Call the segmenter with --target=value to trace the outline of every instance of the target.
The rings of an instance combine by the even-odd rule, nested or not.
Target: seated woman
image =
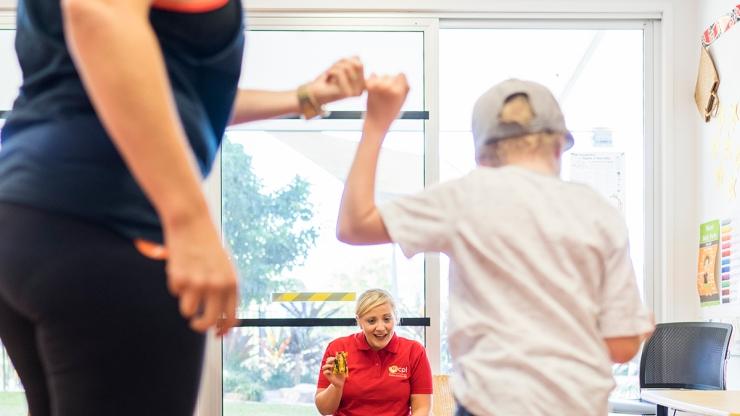
[[[318,410],[322,415],[349,416],[381,415],[386,416],[429,416],[431,407],[432,381],[431,371],[424,347],[417,342],[397,336],[394,331],[398,315],[392,295],[381,289],[370,289],[362,294],[356,303],[356,318],[362,332],[333,340],[328,345],[323,358],[315,401]],[[341,352],[341,357],[335,368],[336,354]]]

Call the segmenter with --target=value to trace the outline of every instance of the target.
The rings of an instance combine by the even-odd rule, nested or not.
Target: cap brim
[[[568,131],[567,131],[565,135],[566,142],[565,146],[564,151],[566,151],[572,148],[574,144],[574,139],[572,134]]]

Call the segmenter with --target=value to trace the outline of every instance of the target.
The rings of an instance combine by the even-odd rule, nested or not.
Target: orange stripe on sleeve
[[[212,11],[220,8],[226,5],[230,0],[200,0],[196,1],[168,0],[155,0],[152,4],[152,8],[170,11],[186,13],[200,13]]]
[[[144,256],[154,260],[166,260],[168,256],[167,248],[162,245],[150,241],[139,239],[134,240],[134,244],[137,250]]]

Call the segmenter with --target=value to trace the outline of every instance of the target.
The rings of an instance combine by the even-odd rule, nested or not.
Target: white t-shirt
[[[648,332],[652,327],[648,312],[641,302],[629,253],[627,230],[621,214],[592,189],[518,167],[508,166],[500,168],[478,168],[462,178],[432,187],[416,195],[401,198],[379,208],[390,237],[410,257],[421,252],[442,252],[450,256],[450,313],[448,339],[454,366],[453,382],[456,397],[466,409],[478,416],[606,415],[608,394],[614,386],[609,355],[603,339],[607,337],[632,336]]]

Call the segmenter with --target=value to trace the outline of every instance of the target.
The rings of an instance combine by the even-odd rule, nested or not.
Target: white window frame
[[[3,7],[3,5],[0,1],[0,29],[9,29],[16,30],[16,14],[15,7],[8,7],[10,6]]]
[[[424,108],[409,109],[416,111],[429,110],[429,119],[424,121],[425,143],[425,169],[424,182],[425,186],[438,182],[439,175],[438,140],[437,92],[438,78],[436,73],[437,51],[438,19],[428,18],[368,17],[349,17],[340,15],[320,18],[302,17],[261,17],[249,16],[247,25],[249,30],[287,30],[298,31],[302,30],[325,31],[376,31],[423,32],[424,40]],[[433,372],[439,372],[440,341],[440,321],[439,298],[440,294],[439,263],[438,255],[426,255],[425,260],[425,316],[430,318],[431,326],[425,328],[425,336],[427,351]],[[222,415],[222,354],[221,341],[209,336],[197,412],[198,416]],[[221,216],[221,165],[216,161],[214,168],[206,183],[207,196],[212,211],[219,224]],[[433,74],[430,68],[435,68]]]
[[[622,16],[618,19],[600,18],[582,18],[577,19],[555,18],[544,19],[524,16],[486,19],[480,17],[463,19],[458,18],[440,19],[439,29],[557,29],[608,30],[631,29],[643,30],[643,44],[644,116],[643,128],[644,174],[644,246],[643,285],[645,301],[650,310],[658,310],[659,299],[656,295],[657,288],[654,282],[661,275],[660,271],[661,263],[654,261],[661,251],[660,237],[660,228],[657,229],[659,201],[656,197],[656,190],[660,189],[660,153],[661,143],[658,131],[659,125],[656,99],[659,95],[659,86],[654,83],[657,77],[656,70],[659,65],[657,38],[656,33],[660,32],[660,20],[651,15],[642,19],[626,18]]]

